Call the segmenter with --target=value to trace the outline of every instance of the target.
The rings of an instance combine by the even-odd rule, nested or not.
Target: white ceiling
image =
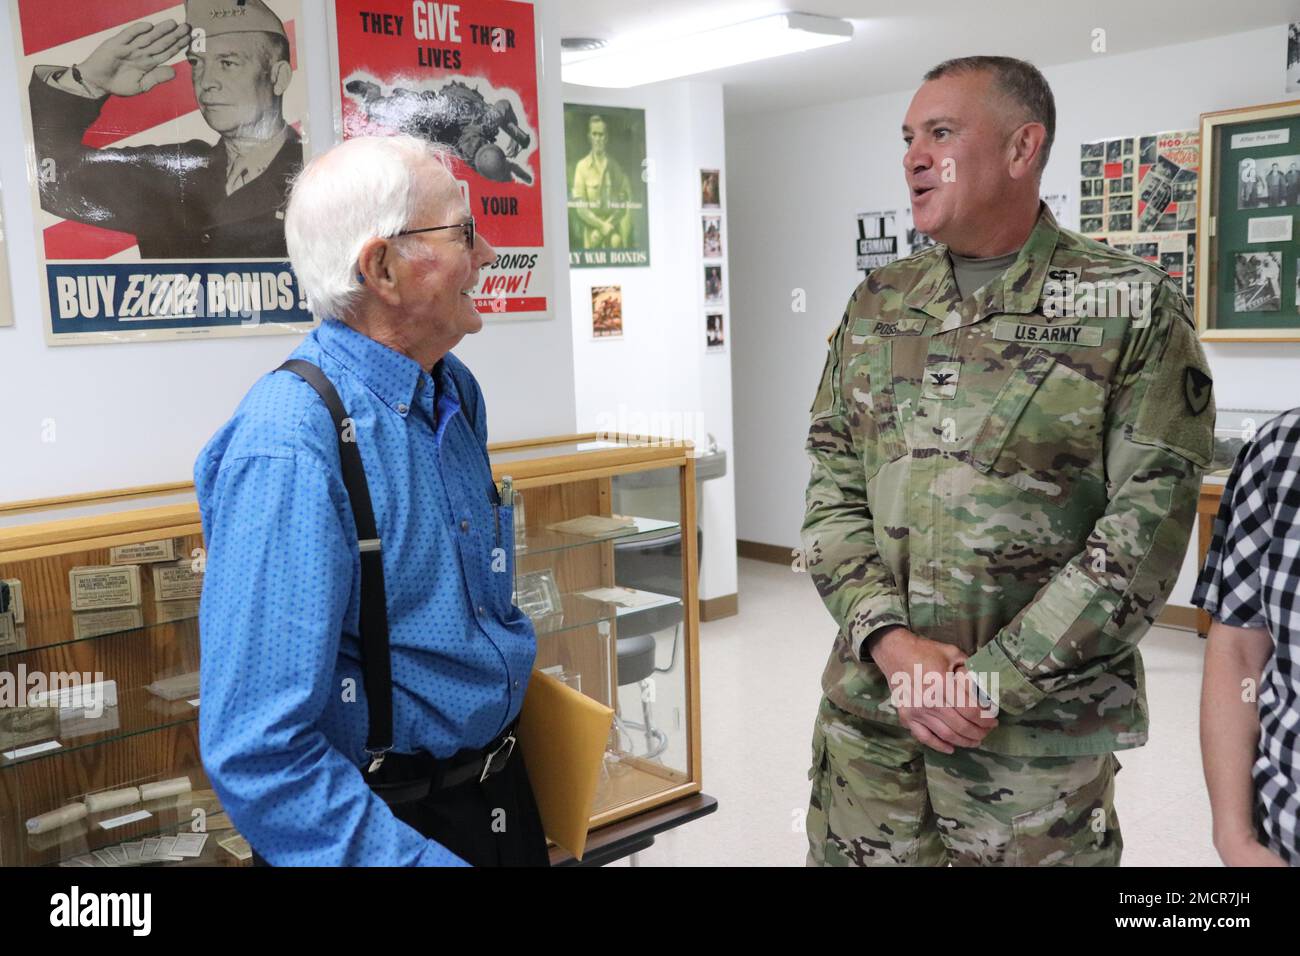
[[[1270,26],[1278,27],[1279,76],[1285,66],[1285,23],[1300,19],[1300,2],[1289,0],[1097,0],[1081,3],[1058,0],[912,0],[907,5],[870,0],[540,0],[559,9],[560,36],[592,36],[610,39],[636,32],[674,35],[787,10],[853,20],[856,37],[847,44],[696,75],[725,85],[725,108],[730,114],[777,110],[914,88],[928,68],[946,58],[978,53],[1017,56],[1045,66],[1098,57],[1092,50],[1094,29],[1104,29],[1107,53],[1118,54]],[[1177,83],[1177,77],[1158,77],[1152,93],[1159,96],[1160,83]]]

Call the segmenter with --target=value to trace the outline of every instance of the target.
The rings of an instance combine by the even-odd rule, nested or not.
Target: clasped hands
[[[956,747],[976,748],[998,723],[995,715],[980,705],[974,682],[965,668],[966,655],[954,646],[927,639],[899,626],[872,637],[866,650],[887,677],[900,721],[919,743],[946,754],[954,753]],[[951,675],[958,675],[970,683],[955,694],[951,691],[959,684]],[[945,689],[939,696],[926,689],[938,686]]]

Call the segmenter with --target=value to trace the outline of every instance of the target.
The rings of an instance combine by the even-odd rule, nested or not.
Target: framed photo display
[[[1201,338],[1208,341],[1300,341],[1300,231],[1293,226],[1300,211],[1300,101],[1201,114],[1200,222],[1205,223],[1195,261],[1202,280],[1196,298],[1196,315]]]

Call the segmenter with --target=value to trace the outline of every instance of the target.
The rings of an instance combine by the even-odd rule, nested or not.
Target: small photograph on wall
[[[592,305],[592,317],[593,339],[621,338],[623,333],[622,300],[621,286],[598,286],[591,289]]]
[[[720,170],[701,170],[701,207],[707,209],[720,209]]]
[[[1239,312],[1256,312],[1279,311],[1280,305],[1281,252],[1262,252],[1258,253],[1238,253],[1235,258],[1234,283],[1234,311]]]
[[[722,265],[706,265],[704,269],[705,289],[705,301],[709,303],[720,303],[723,297],[722,286]]]
[[[1286,92],[1300,92],[1300,22],[1291,22],[1288,27],[1286,78]]]
[[[725,346],[724,320],[722,312],[711,312],[706,314],[706,350],[712,352],[724,350]]]
[[[707,259],[716,259],[722,257],[721,217],[707,215],[702,217],[703,243],[703,257]]]
[[[1248,157],[1241,159],[1238,164],[1238,209],[1290,206],[1300,204],[1300,155],[1283,155],[1264,158]]]

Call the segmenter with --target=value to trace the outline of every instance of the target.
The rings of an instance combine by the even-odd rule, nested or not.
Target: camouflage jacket
[[[924,637],[958,646],[987,690],[995,683],[1000,725],[982,743],[986,750],[1017,755],[1095,754],[1145,744],[1148,722],[1139,641],[1161,610],[1177,577],[1192,528],[1200,478],[1212,455],[1214,408],[1207,365],[1182,292],[1158,268],[1059,227],[1045,206],[1027,242],[1004,276],[962,301],[943,244],[875,271],[858,286],[834,335],[812,412],[807,448],[812,464],[803,534],[809,572],[840,629],[822,683],[833,703],[864,718],[898,723],[882,670],[858,654],[864,638],[884,624],[902,624]]]

